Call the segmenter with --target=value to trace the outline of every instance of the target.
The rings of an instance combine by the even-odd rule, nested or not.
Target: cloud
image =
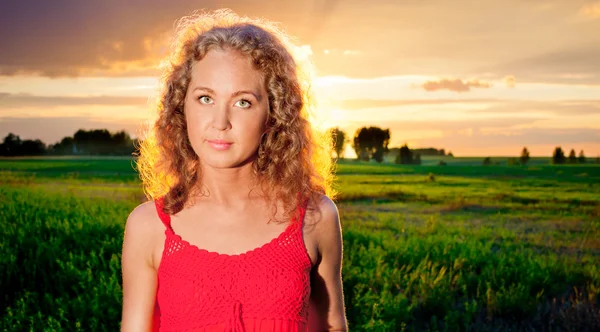
[[[464,81],[460,79],[441,79],[437,81],[426,81],[422,86],[423,89],[430,92],[434,91],[445,90],[453,91],[458,93],[467,92],[471,90],[471,88],[488,88],[492,87],[490,83],[477,80]]]
[[[157,1],[150,1],[142,6],[126,6],[117,2],[72,1],[60,0],[49,2],[37,0],[29,3],[17,2],[3,2],[0,8],[0,18],[3,28],[0,34],[0,44],[4,46],[0,56],[0,74],[5,75],[28,74],[38,74],[49,77],[91,75],[99,72],[110,73],[129,71],[141,73],[153,72],[159,58],[166,49],[167,42],[165,32],[169,30],[169,14],[174,6],[164,6],[164,11],[153,11]]]
[[[207,10],[228,7],[241,14],[281,22],[283,28],[303,45],[310,45],[314,51],[313,59],[320,75],[340,75],[361,78],[402,75],[426,75],[434,77],[476,77],[490,81],[486,73],[493,73],[495,82],[510,74],[518,77],[519,82],[563,82],[569,84],[600,84],[600,72],[598,68],[600,20],[574,20],[572,13],[577,13],[586,2],[578,1],[525,1],[514,0],[487,2],[476,11],[465,10],[472,1],[460,0],[449,2],[437,1],[434,7],[427,1],[405,1],[373,0],[368,7],[359,1],[313,0],[307,2],[282,0],[275,6],[263,0],[244,1],[240,0],[172,0],[166,6],[164,0],[147,0],[142,4],[118,1],[31,0],[27,1],[0,1],[0,46],[0,75],[33,74],[55,77],[64,76],[157,76],[156,66],[167,51],[175,20],[201,7]],[[339,50],[337,54],[323,54],[324,49]],[[510,17],[515,24],[506,24],[506,17]],[[552,53],[567,53],[558,57]]]
[[[597,3],[593,3],[587,4],[580,9],[580,13],[582,16],[591,18],[595,19],[600,18],[600,2],[595,2]]]
[[[541,53],[531,56],[519,58],[492,66],[482,67],[473,71],[473,73],[489,72],[501,77],[505,72],[514,73],[519,76],[519,82],[536,82],[543,83],[548,82],[568,84],[600,84],[600,43],[600,38],[597,41]]]
[[[502,80],[505,82],[506,86],[510,88],[514,88],[515,86],[516,81],[514,76],[512,75],[508,75]]]
[[[326,106],[349,111],[400,106],[429,105],[465,105],[482,104],[481,108],[468,107],[464,112],[473,113],[503,114],[526,113],[547,113],[566,116],[600,114],[600,100],[558,100],[554,101],[532,100],[502,99],[484,98],[475,98],[471,99],[400,99],[396,100],[372,99],[362,99],[332,100],[325,104]]]
[[[306,44],[318,35],[337,4],[337,0],[318,1],[311,6],[291,0],[283,0],[276,6],[262,6],[255,1],[229,0],[207,0],[200,2],[193,0],[173,0],[167,4],[162,0],[150,0],[132,3],[113,1],[32,0],[27,2],[17,1],[0,1],[0,21],[2,25],[0,32],[0,44],[2,48],[0,55],[0,75],[35,74],[52,77],[67,76],[111,76],[158,75],[156,68],[161,59],[167,53],[176,20],[199,9],[212,10],[219,8],[232,8],[241,15],[266,17],[276,22],[292,22],[286,26],[294,36],[305,37]]]
[[[470,110],[469,112],[475,113],[504,114],[521,114],[548,113],[564,116],[585,115],[600,115],[600,100],[570,100],[548,101],[524,100],[507,100],[499,102],[495,105],[486,107],[478,110]]]
[[[354,110],[393,107],[394,106],[430,105],[457,104],[491,103],[499,101],[498,99],[348,99],[344,100],[331,100],[323,104],[330,107],[339,108],[345,110]]]
[[[357,55],[361,54],[361,52],[354,50],[344,50],[343,53],[345,55]]]
[[[467,130],[496,129],[504,129],[516,126],[533,126],[537,121],[545,119],[538,115],[530,115],[532,116],[508,117],[496,117],[473,119],[441,120],[413,120],[381,121],[370,121],[368,125],[378,126],[384,128],[388,128],[394,132],[413,131],[417,130],[422,131],[438,131],[446,133],[452,133],[463,132]],[[356,123],[357,126],[363,126],[365,122]]]
[[[547,145],[559,146],[589,143],[600,143],[600,130],[588,128],[535,128],[518,129],[490,132],[479,130],[474,130],[470,136],[457,133],[446,133],[442,139],[415,139],[421,146],[443,146],[449,143],[455,147],[472,148],[487,148],[491,149],[508,146]]]
[[[38,96],[27,94],[13,94],[0,92],[0,108],[23,108],[28,107],[51,108],[65,106],[79,106],[94,105],[117,106],[129,105],[140,106],[148,104],[148,98],[142,97],[110,96],[95,96],[77,97],[55,96]]]

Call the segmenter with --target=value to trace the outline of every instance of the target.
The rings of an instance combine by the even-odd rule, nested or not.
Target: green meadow
[[[344,161],[338,164],[335,186],[339,192],[337,202],[342,222],[344,243],[343,280],[347,318],[352,331],[600,331],[600,165],[550,165],[549,158],[533,158],[527,166],[508,166],[505,158],[492,158],[492,165],[482,166],[482,158],[445,158],[447,166],[438,166],[440,157],[424,157],[421,167]],[[145,199],[131,158],[24,158],[20,159],[0,159],[0,280],[1,298],[0,331],[115,331],[119,329],[121,306],[120,256],[124,224],[129,212]]]

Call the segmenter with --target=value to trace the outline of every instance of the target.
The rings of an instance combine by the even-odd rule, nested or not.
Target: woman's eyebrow
[[[254,96],[254,98],[258,100],[259,101],[261,100],[261,96],[260,93],[256,93],[252,91],[248,90],[242,90],[240,91],[235,92],[230,96],[233,97],[234,97],[245,94],[250,94]]]
[[[234,97],[245,94],[249,94],[253,95],[259,102],[261,99],[261,94],[259,93],[254,92],[250,90],[241,90],[235,92],[231,94],[231,97]],[[200,86],[196,86],[193,91],[200,90],[206,91],[212,94],[216,94],[215,91],[207,87]]]

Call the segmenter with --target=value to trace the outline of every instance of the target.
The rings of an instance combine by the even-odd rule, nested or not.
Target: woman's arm
[[[341,273],[342,259],[343,254],[341,229],[338,211],[336,206],[328,197],[323,197],[319,207],[311,218],[311,222],[315,227],[315,235],[317,239],[319,255],[319,261],[313,268],[311,275],[311,293],[309,311],[309,328],[310,332],[333,331],[348,331],[345,312]]]
[[[156,324],[152,324],[156,297],[157,281],[157,273],[153,265],[152,255],[156,244],[156,222],[160,223],[156,215],[153,202],[149,202],[141,205],[132,211],[127,220],[125,230],[122,254],[123,300],[123,306],[121,328],[121,332],[136,331],[152,331],[157,328]]]

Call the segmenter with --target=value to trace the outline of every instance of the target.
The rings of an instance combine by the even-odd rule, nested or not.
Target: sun
[[[336,108],[323,107],[319,111],[319,117],[321,124],[322,128],[329,128],[340,127],[345,124],[344,111],[340,109]]]

